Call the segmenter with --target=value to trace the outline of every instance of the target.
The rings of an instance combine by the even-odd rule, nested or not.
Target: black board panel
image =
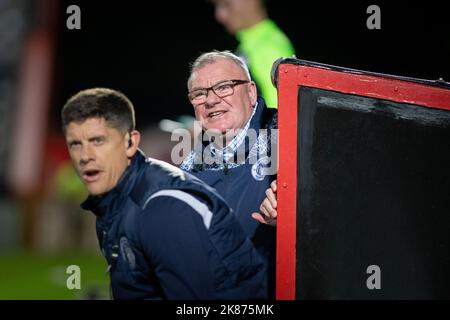
[[[300,86],[298,98],[298,159],[296,299],[429,299],[450,298],[450,111],[441,110]],[[372,265],[379,266],[381,289],[368,290],[366,281],[372,275],[367,273],[367,268]]]

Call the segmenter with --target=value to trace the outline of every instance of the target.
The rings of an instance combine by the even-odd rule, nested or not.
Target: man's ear
[[[257,98],[257,92],[256,85],[254,81],[251,81],[248,87],[248,91],[252,107],[253,106],[256,104]]]
[[[140,132],[136,130],[132,130],[128,135],[127,145],[126,153],[128,158],[130,158],[134,156],[139,146],[140,140]]]

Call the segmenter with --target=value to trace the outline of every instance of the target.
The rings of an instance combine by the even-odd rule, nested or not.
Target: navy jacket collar
[[[257,109],[252,119],[251,120],[249,128],[256,129],[254,130],[258,130],[261,128],[261,124],[264,112],[267,107],[266,107],[264,99],[262,97],[258,96],[257,101]]]

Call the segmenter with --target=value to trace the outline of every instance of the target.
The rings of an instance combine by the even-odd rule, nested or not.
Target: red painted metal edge
[[[279,168],[277,185],[278,209],[277,238],[276,298],[283,300],[295,300],[296,241],[296,225],[297,169],[297,96],[298,92],[297,75],[297,67],[293,65],[280,65],[279,69],[278,84],[279,140],[279,154],[278,158]]]
[[[387,100],[402,103],[414,104],[426,107],[450,110],[450,90],[413,82],[376,76],[329,70],[321,68],[286,64],[280,64],[278,74],[279,138],[279,163],[278,184],[277,266],[276,275],[276,298],[282,300],[295,300],[296,272],[296,228],[297,210],[296,206],[297,188],[297,114],[298,90],[300,86],[305,86]]]
[[[389,100],[397,102],[413,104],[433,108],[450,110],[450,90],[443,88],[401,80],[386,78],[379,76],[373,76],[335,71],[318,68],[303,66],[298,66],[297,79],[297,86],[305,86],[312,87],[375,98]]]

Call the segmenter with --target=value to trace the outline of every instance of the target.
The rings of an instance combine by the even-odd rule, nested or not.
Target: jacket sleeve
[[[210,269],[207,225],[210,212],[207,206],[191,195],[178,190],[186,197],[177,198],[172,196],[159,196],[149,201],[143,213],[138,220],[137,233],[137,240],[147,260],[159,281],[162,290],[167,299],[214,299],[214,278]]]

